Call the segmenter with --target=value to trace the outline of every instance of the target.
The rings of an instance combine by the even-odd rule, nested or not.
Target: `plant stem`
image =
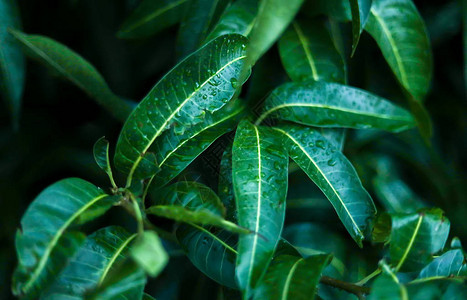
[[[366,287],[364,287],[350,283],[326,276],[322,276],[320,280],[321,283],[340,289],[353,294],[357,296],[360,299],[364,299],[363,295],[369,293],[370,289]]]
[[[360,285],[360,286],[365,284],[370,280],[381,273],[381,269],[379,268],[361,280],[355,283],[356,285]]]

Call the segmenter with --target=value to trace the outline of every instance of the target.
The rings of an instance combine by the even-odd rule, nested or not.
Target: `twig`
[[[366,287],[360,286],[350,283],[326,276],[322,276],[320,280],[321,283],[340,289],[353,294],[357,296],[360,299],[364,299],[364,294],[368,294],[370,291],[370,289]]]

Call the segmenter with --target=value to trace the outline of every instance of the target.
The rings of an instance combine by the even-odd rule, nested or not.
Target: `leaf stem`
[[[322,276],[320,280],[320,283],[334,287],[356,295],[359,299],[364,299],[364,294],[369,294],[371,290],[367,287],[365,287],[350,283],[326,276]]]
[[[379,268],[361,280],[355,283],[357,285],[361,286],[365,284],[370,280],[381,273],[381,269]]]
[[[133,207],[134,213],[135,211],[135,216],[137,221],[138,227],[138,233],[141,234],[144,232],[144,226],[143,217],[138,202],[134,196],[130,192],[130,197]]]

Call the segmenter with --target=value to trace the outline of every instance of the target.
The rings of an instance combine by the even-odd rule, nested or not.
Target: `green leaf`
[[[146,273],[152,277],[155,277],[164,269],[168,262],[169,258],[167,253],[162,245],[161,241],[158,236],[154,231],[145,231],[136,241],[133,246],[131,250],[131,255],[134,260],[146,271]]]
[[[326,127],[342,127],[362,129],[374,128],[397,132],[411,128],[415,125],[414,121],[410,113],[386,100],[363,90],[335,83],[309,81],[305,83],[287,83],[277,87],[265,101],[263,112],[256,122],[258,124],[268,117],[276,117],[306,125]]]
[[[294,81],[318,80],[345,83],[345,72],[343,59],[335,47],[330,35],[322,21],[317,19],[311,20],[296,21],[288,28],[279,41],[279,49],[282,62],[289,76]]]
[[[13,37],[8,31],[9,28],[14,29],[19,29],[21,25],[20,17],[16,1],[6,0],[0,0],[0,82],[0,92],[11,114],[12,122],[14,127],[18,129],[21,106],[21,100],[23,92],[25,77],[25,61],[21,49]]]
[[[288,1],[278,0],[264,0],[259,3],[258,15],[257,13],[255,24],[250,35],[250,41],[247,56],[248,65],[254,65],[257,60],[277,41],[288,26],[292,21],[299,10],[304,0],[292,0]]]
[[[255,295],[254,299],[292,299],[296,300],[305,299],[313,299],[317,291],[317,286],[323,270],[329,262],[331,257],[330,255],[317,255],[303,258],[287,255],[282,255],[275,258],[271,263],[265,275],[255,290]]]
[[[156,1],[152,0],[143,0],[129,17],[124,22],[117,34],[118,37],[128,39],[149,37],[179,22],[184,15],[188,0],[160,0]]]
[[[315,0],[313,1],[305,1],[302,11],[305,14],[310,17],[323,14],[332,18],[337,21],[344,22],[350,21],[352,17],[351,15],[350,0]]]
[[[350,0],[350,4],[352,16],[352,33],[353,37],[352,52],[352,57],[355,52],[360,38],[360,34],[361,34],[364,28],[369,15],[372,4],[372,0]]]
[[[467,264],[465,256],[461,249],[455,249],[451,250],[436,258],[430,263],[422,269],[420,273],[417,277],[418,281],[426,281],[430,280],[446,278],[451,277],[462,277],[467,280]]]
[[[223,204],[226,209],[226,219],[233,222],[237,222],[236,205],[235,201],[233,188],[232,169],[232,144],[229,144],[225,150],[222,156],[220,164],[219,176],[218,185],[218,193],[219,197]]]
[[[160,171],[154,176],[153,185],[158,186],[163,186],[178,175],[182,171],[199,155],[213,143],[217,138],[226,133],[233,130],[244,113],[244,102],[240,99],[233,100],[220,110],[212,114],[206,114],[204,122],[193,125],[183,125],[175,123],[173,130],[166,131],[155,141],[149,150],[155,152],[155,158],[159,163]]]
[[[371,240],[375,243],[386,243],[389,241],[391,232],[391,217],[388,213],[384,212],[382,214],[378,215],[374,223]]]
[[[137,235],[128,233],[124,228],[116,226],[111,226],[98,230],[87,238],[84,244],[70,260],[67,265],[44,295],[43,293],[40,297],[49,298],[53,298],[82,299],[86,291],[95,288],[101,284],[115,265],[122,261],[127,257],[130,244]]]
[[[206,39],[208,41],[216,38],[222,35],[235,33],[240,34],[244,36],[249,36],[254,25],[257,11],[258,7],[257,0],[237,0],[226,8],[225,12],[221,16],[219,21],[211,32]]]
[[[431,209],[411,214],[396,214],[392,216],[392,228],[390,240],[390,254],[391,262],[395,267],[397,271],[418,271],[432,260],[432,255],[443,249],[449,233],[450,225],[449,220],[444,217],[443,212],[439,209]]]
[[[147,213],[191,224],[211,225],[223,228],[232,232],[245,233],[250,233],[250,231],[224,219],[225,213],[225,208],[217,195],[209,188],[201,183],[193,182],[178,182],[170,186],[161,190],[157,190],[152,194],[158,194],[153,205],[146,210]]]
[[[219,16],[224,10],[229,1],[227,0],[190,0],[187,4],[187,10],[185,15],[181,22],[177,40],[177,53],[179,58],[183,58],[197,50],[202,45],[208,34],[211,27],[216,23]]]
[[[408,291],[404,285],[400,284],[399,280],[389,266],[382,262],[381,267],[383,271],[381,275],[376,279],[372,285],[371,292],[368,298],[370,300],[408,300]]]
[[[224,35],[212,41],[180,63],[171,71],[163,77],[135,109],[126,122],[122,130],[116,147],[115,162],[117,168],[129,176],[127,183],[131,183],[131,179],[148,177],[156,173],[158,165],[153,154],[147,152],[157,137],[167,130],[173,128],[176,122],[181,128],[198,124],[204,122],[207,116],[222,108],[233,96],[237,88],[241,83],[237,81],[242,69],[247,39],[242,36],[238,35]]]
[[[144,293],[142,299],[145,300],[155,300],[155,298],[154,298],[150,295],[146,293]]]
[[[132,110],[132,106],[117,96],[112,92],[103,78],[92,65],[79,55],[64,45],[47,37],[38,35],[30,35],[14,30],[12,33],[16,39],[20,42],[28,56],[38,61],[50,69],[56,72],[73,83],[91,97],[95,99],[99,104],[119,120],[124,121]]]
[[[285,203],[287,188],[288,157],[281,145],[281,139],[271,129],[254,126],[247,121],[242,121],[237,129],[233,146],[232,170],[234,191],[235,195],[239,225],[260,234],[248,235],[242,235],[239,239],[236,276],[240,287],[247,297],[251,296],[251,290],[264,273],[270,261],[281,234],[285,213]]]
[[[77,178],[69,178],[60,181],[46,188],[31,204],[23,216],[21,222],[21,230],[16,237],[16,247],[19,264],[14,275],[15,282],[12,290],[17,295],[34,295],[50,280],[51,276],[59,270],[55,265],[52,256],[54,250],[63,238],[66,231],[70,226],[80,221],[80,217],[85,213],[95,217],[97,212],[101,213],[112,205],[113,197],[109,197],[100,189],[88,182]],[[90,219],[86,216],[85,220]]]
[[[205,228],[198,226],[193,227],[188,225],[181,225],[177,228],[176,235],[178,240],[184,251],[192,263],[207,276],[220,284],[234,289],[238,288],[235,278],[235,264],[237,253],[235,249],[239,240],[236,235],[230,232],[223,230],[213,232],[211,227]]]
[[[113,178],[113,176],[110,164],[109,155],[109,141],[104,138],[106,137],[102,137],[98,140],[97,140],[93,147],[93,152],[94,158],[97,164],[108,176],[111,182],[113,187],[116,187],[116,184]]]
[[[332,204],[347,230],[360,247],[362,247],[362,241],[367,234],[371,231],[370,223],[376,212],[373,202],[368,193],[363,187],[356,171],[346,157],[335,148],[320,134],[318,130],[305,126],[285,124],[272,128],[285,137],[284,143],[287,148],[289,155],[306,173],[310,178],[323,192]]]
[[[418,101],[422,101],[428,90],[432,75],[432,63],[431,50],[427,33],[424,23],[415,6],[411,0],[373,0],[369,18],[366,24],[365,29],[376,41],[385,58],[401,85]]]

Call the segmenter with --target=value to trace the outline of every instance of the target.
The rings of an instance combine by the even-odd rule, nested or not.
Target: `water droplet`
[[[233,89],[234,87],[234,89],[237,88],[238,84],[238,82],[237,78],[233,77],[230,79],[230,81]]]
[[[330,166],[334,166],[336,163],[337,162],[333,159],[329,159],[331,160],[328,160],[327,164]]]
[[[319,139],[316,143],[316,147],[320,148],[324,150],[325,148],[324,141],[320,140]]]
[[[211,93],[212,96],[216,96],[217,94],[217,93],[214,89]]]
[[[202,97],[202,99],[207,99],[207,95],[203,94]]]
[[[228,98],[224,98],[220,100],[224,103],[226,103],[230,100]]]

